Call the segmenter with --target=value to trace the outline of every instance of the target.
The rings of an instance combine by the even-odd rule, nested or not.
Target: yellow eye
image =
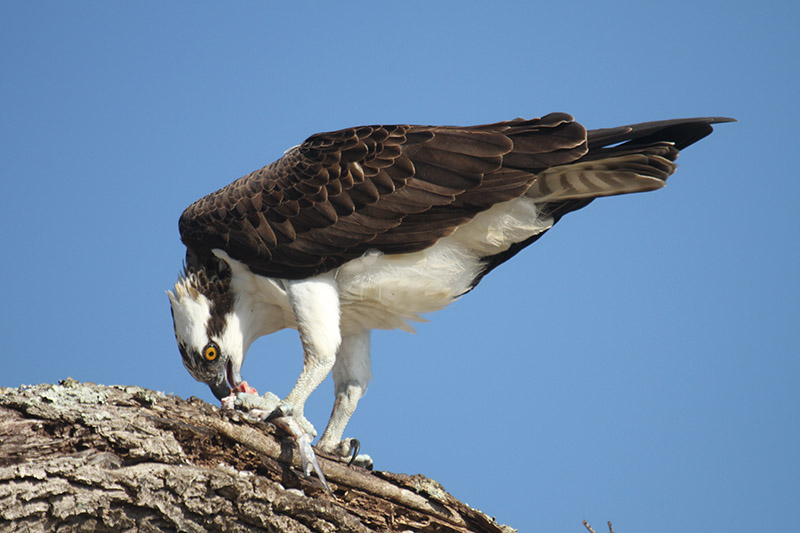
[[[203,353],[206,360],[210,361],[214,361],[218,357],[219,353],[219,350],[215,343],[209,343],[205,348]]]

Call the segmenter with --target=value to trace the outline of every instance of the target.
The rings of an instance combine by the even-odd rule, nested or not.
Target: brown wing
[[[491,205],[521,196],[530,186],[538,171],[577,160],[587,152],[586,130],[565,113],[554,113],[538,119],[509,121],[475,127],[393,126],[368,126],[315,135],[277,161],[234,182],[191,205],[181,216],[179,227],[183,241],[192,253],[205,254],[218,247],[262,275],[296,280],[330,270],[373,249],[392,254],[424,250]]]

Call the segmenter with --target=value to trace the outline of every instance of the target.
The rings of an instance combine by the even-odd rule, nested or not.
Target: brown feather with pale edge
[[[544,198],[541,208],[557,217],[588,204],[592,197],[655,188],[673,171],[678,150],[711,133],[711,123],[730,121],[722,118],[683,119],[641,124],[588,132],[565,113],[554,113],[538,119],[510,121],[471,127],[419,126],[367,126],[314,135],[276,161],[193,203],[180,217],[179,228],[190,258],[205,255],[217,247],[245,264],[256,274],[285,279],[300,279],[331,270],[374,249],[387,253],[406,253],[425,249],[491,206],[525,195]],[[621,170],[636,179],[645,176],[657,185],[632,185],[611,175]],[[487,259],[487,271],[534,240],[516,245],[507,253]],[[592,187],[609,187],[605,192]]]

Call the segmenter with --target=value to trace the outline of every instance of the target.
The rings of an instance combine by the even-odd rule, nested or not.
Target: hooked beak
[[[243,383],[240,371],[240,368],[229,359],[226,363],[225,368],[225,372],[220,374],[216,383],[210,382],[208,383],[209,387],[216,398],[220,400],[228,396]]]

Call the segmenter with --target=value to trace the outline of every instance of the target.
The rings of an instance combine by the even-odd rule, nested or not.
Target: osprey
[[[713,124],[734,121],[723,117],[668,120],[588,131],[565,112],[470,127],[402,125],[356,127],[312,136],[272,163],[193,203],[180,216],[179,231],[187,248],[184,272],[169,295],[176,337],[184,365],[195,379],[207,383],[218,399],[251,390],[240,374],[245,355],[255,339],[285,328],[297,329],[303,348],[303,370],[288,396],[276,407],[276,415],[293,415],[306,431],[315,436],[313,427],[302,414],[309,395],[332,372],[336,389],[332,413],[317,447],[346,457],[356,445],[355,439],[342,440],[343,432],[371,378],[370,331],[374,329],[411,329],[409,322],[421,320],[420,314],[441,309],[475,287],[484,275],[538,239],[564,215],[588,205],[594,198],[660,189],[675,169],[679,151],[711,133]]]

